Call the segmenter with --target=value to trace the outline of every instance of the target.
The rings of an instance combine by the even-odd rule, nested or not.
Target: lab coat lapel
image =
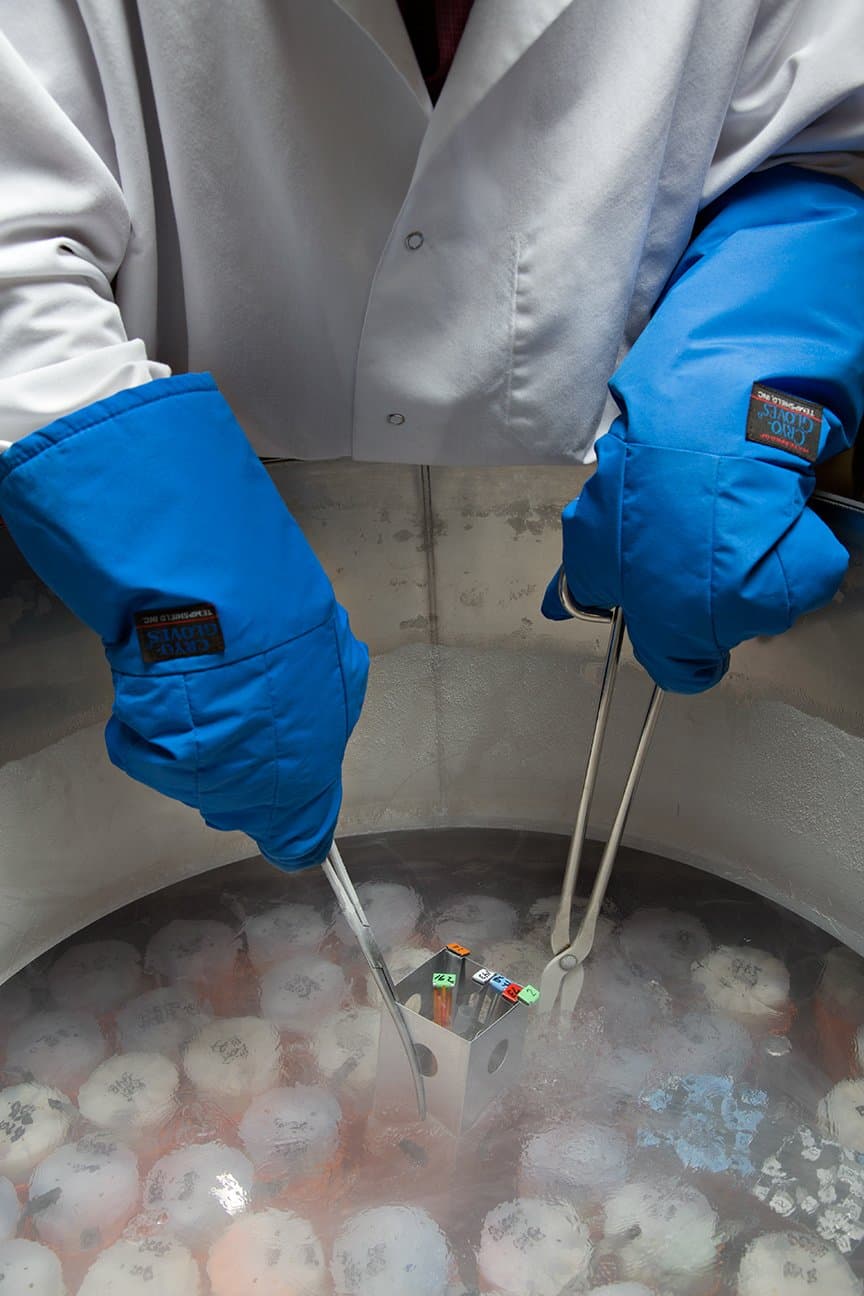
[[[378,46],[399,74],[404,79],[427,114],[431,114],[432,107],[429,95],[398,5],[397,0],[334,0],[342,9]]]
[[[440,147],[458,125],[521,57],[573,0],[475,0],[452,66],[426,132],[418,163],[418,171]]]

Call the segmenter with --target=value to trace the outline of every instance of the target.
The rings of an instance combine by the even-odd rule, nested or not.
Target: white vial
[[[0,1241],[10,1238],[15,1234],[20,1216],[20,1203],[14,1186],[10,1180],[5,1178],[0,1178]]]
[[[117,1016],[118,1043],[124,1052],[157,1052],[176,1060],[186,1045],[198,1031],[212,1019],[212,1013],[191,993],[181,988],[163,987],[142,994],[126,1005]]]
[[[615,1246],[627,1277],[638,1278],[653,1275],[666,1279],[709,1274],[716,1261],[719,1244],[716,1215],[707,1199],[697,1190],[685,1184],[660,1180],[650,1183],[631,1183],[624,1186],[607,1201],[605,1208],[605,1235]]]
[[[29,1293],[39,1296],[67,1296],[60,1260],[48,1247],[23,1239],[10,1239],[0,1243],[0,1289],[12,1296],[24,1296]]]
[[[671,986],[685,986],[689,981],[690,968],[694,962],[707,956],[712,947],[711,937],[703,924],[691,914],[662,908],[648,908],[637,911],[625,920],[620,931],[619,940],[626,958],[636,970],[649,977],[656,977]]]
[[[59,1090],[31,1083],[24,1083],[0,1090],[0,1174],[7,1176],[16,1184],[21,1184],[38,1163],[62,1144],[67,1136],[75,1110]]]
[[[199,1266],[186,1247],[168,1236],[156,1235],[149,1237],[119,1240],[100,1255],[89,1269],[78,1291],[78,1296],[153,1296],[202,1296],[202,1281]]]
[[[455,942],[470,948],[475,956],[482,955],[484,944],[512,938],[517,930],[517,911],[512,904],[495,896],[482,894],[472,895],[456,896],[437,917],[437,938],[442,947]]]
[[[357,888],[358,895],[371,926],[381,946],[388,950],[411,941],[415,934],[422,910],[422,902],[417,892],[410,887],[397,882],[362,882]]]
[[[233,976],[237,950],[237,938],[231,928],[225,923],[213,920],[194,920],[174,919],[154,934],[147,946],[145,962],[148,968],[166,982],[184,985],[203,985]]]
[[[789,989],[789,974],[784,964],[778,959],[766,952],[749,946],[723,946],[692,964],[692,976],[694,984],[699,987],[712,1007],[757,1022],[769,1023],[780,1020],[788,1007]]]
[[[179,1076],[177,1068],[170,1060],[157,1053],[131,1052],[113,1056],[102,1063],[80,1089],[78,1103],[82,1115],[94,1125],[132,1139],[145,1131],[159,1128],[168,1122],[176,1111]]]
[[[446,1296],[451,1262],[449,1249],[445,1236],[431,1217],[420,1208],[390,1204],[364,1211],[347,1220],[335,1240],[331,1265],[335,1296],[410,1296]]]
[[[336,964],[322,957],[298,955],[279,963],[264,975],[261,982],[260,1006],[262,1015],[283,1031],[300,1034],[311,1034],[323,1018],[333,1013],[343,1005],[350,996],[348,986],[341,968]]]
[[[213,1296],[299,1296],[328,1296],[331,1290],[329,1276],[321,1244],[310,1224],[296,1214],[275,1209],[248,1214],[233,1222],[211,1249],[206,1267]]]
[[[144,990],[144,976],[138,950],[127,942],[116,940],[102,940],[75,945],[63,952],[54,963],[48,975],[48,985],[52,998],[59,1008],[69,1011],[88,1012],[99,1015],[109,1012]]]
[[[21,1023],[13,1030],[7,1045],[6,1070],[10,1077],[28,1079],[60,1089],[71,1096],[107,1055],[108,1046],[95,1016],[85,1013],[61,1011],[51,1011],[37,1014]]]
[[[155,1163],[147,1176],[144,1193],[144,1207],[150,1216],[165,1223],[168,1231],[194,1250],[210,1246],[232,1220],[245,1213],[249,1207],[255,1172],[248,1158],[237,1150],[215,1141],[181,1148],[168,1154]]]
[[[250,963],[259,972],[301,951],[314,952],[318,950],[327,932],[327,926],[323,917],[311,904],[287,903],[270,907],[265,912],[248,917],[244,927]]]
[[[30,1202],[35,1227],[41,1241],[62,1252],[79,1255],[97,1251],[128,1222],[137,1209],[140,1193],[137,1158],[129,1148],[105,1136],[90,1134],[73,1144],[65,1145],[46,1157],[36,1170],[30,1183]]]
[[[285,1184],[297,1183],[333,1168],[341,1157],[342,1111],[338,1100],[321,1086],[295,1085],[273,1089],[254,1100],[240,1122],[239,1131],[245,1149],[259,1174],[269,1180],[277,1179]]]
[[[631,1149],[627,1139],[621,1132],[608,1126],[579,1119],[573,1119],[550,1127],[530,1138],[523,1149],[520,1164],[518,1186],[522,1196],[551,1198],[571,1202],[603,1199],[626,1181],[632,1159]]]
[[[573,1209],[565,1204],[531,1197],[522,1197],[501,1204],[488,1213],[483,1224],[478,1255],[478,1269],[486,1290],[505,1296],[558,1296],[568,1283],[584,1285],[590,1264],[592,1249],[588,1229]]]
[[[842,1081],[834,1086],[818,1105],[817,1112],[819,1123],[824,1132],[847,1148],[859,1152],[864,1152],[864,1079]]]
[[[271,1022],[248,1016],[236,1018],[217,1019],[203,1027],[188,1045],[183,1056],[183,1068],[200,1095],[212,1099],[230,1110],[278,1084],[281,1067],[281,1048],[278,1032]]]
[[[796,1232],[779,1232],[761,1236],[749,1245],[740,1263],[736,1290],[739,1296],[861,1296],[864,1286],[838,1252],[831,1246],[814,1236]]]
[[[366,1097],[374,1087],[377,1070],[378,1046],[380,1026],[380,1012],[376,1009],[362,1006],[340,1012],[324,1021],[312,1040],[312,1049],[319,1070],[331,1085],[358,1098]]]

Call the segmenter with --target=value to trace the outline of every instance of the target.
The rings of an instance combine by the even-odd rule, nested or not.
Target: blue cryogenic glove
[[[814,487],[814,464],[851,445],[864,410],[864,194],[841,179],[787,166],[752,175],[717,202],[675,272],[650,322],[609,384],[622,413],[598,444],[598,470],[563,514],[563,556],[567,583],[576,602],[587,608],[622,607],[635,655],[657,683],[670,690],[692,694],[714,686],[728,669],[730,649],[750,636],[781,634],[801,615],[831,600],[846,570],[849,555],[807,505]],[[554,579],[544,597],[543,613],[551,619],[566,618]]]
[[[127,390],[61,419],[17,442],[0,457],[0,513],[35,572],[103,639],[114,678],[115,704],[105,733],[110,759],[132,777],[199,810],[208,825],[247,832],[270,861],[290,871],[321,862],[331,844],[341,801],[341,761],[362,705],[368,669],[367,648],[355,640],[329,581],[209,375],[184,375]]]

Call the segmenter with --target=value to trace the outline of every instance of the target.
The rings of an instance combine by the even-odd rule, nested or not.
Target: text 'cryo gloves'
[[[291,870],[321,862],[331,843],[341,802],[341,761],[362,705],[368,669],[368,650],[354,638],[329,581],[209,375],[185,375],[127,390],[63,418],[15,444],[0,457],[0,513],[33,569],[103,640],[114,678],[115,702],[105,735],[111,761],[136,779],[199,810],[209,826],[248,833],[271,862]]]
[[[577,603],[587,608],[622,607],[636,657],[660,686],[684,693],[696,693],[716,684],[728,668],[729,650],[751,636],[781,634],[799,617],[831,600],[845,572],[849,555],[807,505],[815,485],[814,465],[851,445],[864,412],[864,194],[843,180],[787,166],[754,175],[736,186],[707,213],[707,222],[685,253],[652,319],[609,384],[622,413],[598,444],[598,470],[563,514],[563,553],[568,587]],[[554,620],[565,617],[554,578],[544,598],[543,613]]]

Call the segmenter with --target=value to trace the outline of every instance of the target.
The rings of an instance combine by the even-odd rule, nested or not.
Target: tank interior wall
[[[342,832],[479,824],[570,832],[606,645],[603,627],[543,621],[538,602],[560,558],[559,508],[580,488],[582,469],[436,470],[339,463],[275,465],[273,478],[315,548],[374,657],[367,704],[346,761]],[[728,877],[785,904],[864,952],[864,512],[827,501],[822,512],[853,551],[851,570],[836,601],[779,639],[756,641],[735,652],[729,678],[708,696],[668,698],[631,818],[629,842]],[[36,580],[4,532],[0,545],[0,980],[91,920],[179,878],[245,857],[255,850],[245,837],[206,830],[196,814],[135,785],[110,766],[102,746],[102,727],[110,705],[110,682],[99,642]],[[608,824],[649,692],[647,677],[625,657],[591,832],[602,836]]]

